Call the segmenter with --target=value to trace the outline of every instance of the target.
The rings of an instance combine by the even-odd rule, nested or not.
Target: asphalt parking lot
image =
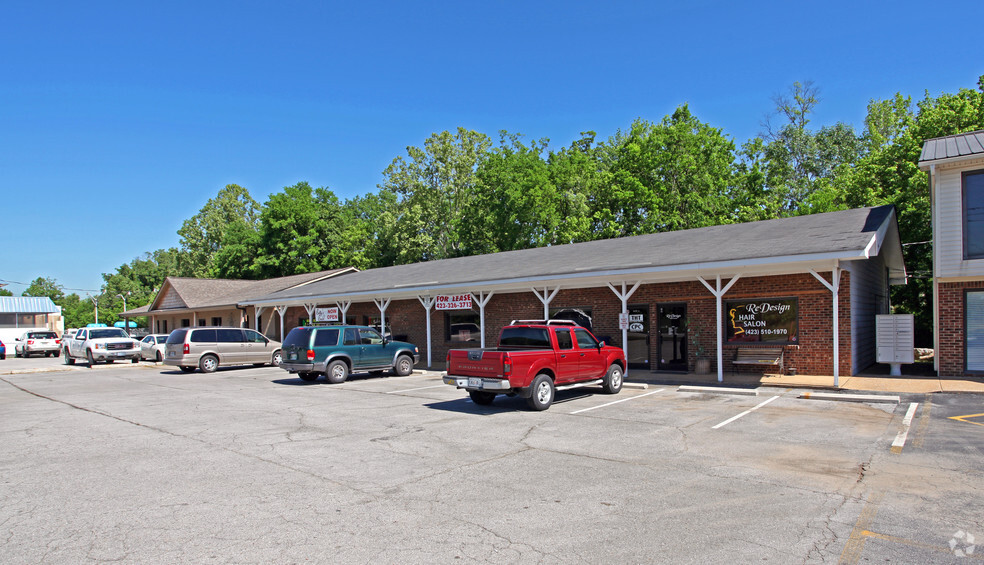
[[[546,412],[530,412],[522,399],[499,397],[491,408],[472,404],[465,393],[441,383],[437,372],[382,378],[357,375],[344,384],[306,383],[277,368],[223,369],[213,374],[185,374],[152,363],[62,367],[58,359],[29,359],[31,367],[16,368],[0,361],[0,531],[5,563],[166,562],[225,563],[337,563],[806,562],[976,562],[984,552],[972,551],[983,538],[984,408],[978,395],[912,395],[895,402],[845,402],[803,399],[799,389],[762,388],[754,395],[681,390],[672,386],[626,389],[613,397],[588,388],[559,392],[556,403]]]

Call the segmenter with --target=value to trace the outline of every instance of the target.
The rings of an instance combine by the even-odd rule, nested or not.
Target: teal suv
[[[350,373],[365,371],[376,373],[390,371],[399,376],[410,375],[419,358],[418,348],[410,343],[385,339],[376,329],[366,326],[301,326],[291,330],[282,344],[282,360],[280,367],[306,381],[315,381],[323,374],[329,383],[340,383],[345,381]]]

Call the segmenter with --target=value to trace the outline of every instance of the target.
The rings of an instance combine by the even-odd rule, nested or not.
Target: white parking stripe
[[[899,453],[906,442],[911,423],[918,406],[918,403],[911,403],[903,420],[903,429],[898,434],[892,444],[892,453]]]
[[[438,385],[423,387],[393,391],[386,392],[386,394],[394,394],[413,391],[429,389],[447,387],[448,385],[442,384]]]
[[[575,411],[569,414],[576,414],[599,408],[610,406],[616,404],[627,401],[632,400],[653,394],[654,394],[662,391],[666,389],[660,389],[653,391],[636,396],[625,398],[604,404]]]
[[[746,415],[771,402],[780,397],[779,395],[770,398],[764,401],[752,408],[738,415],[731,418],[712,427],[712,429],[717,429],[726,425]]]

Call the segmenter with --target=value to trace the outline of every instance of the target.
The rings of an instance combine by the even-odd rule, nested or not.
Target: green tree
[[[286,188],[282,192],[272,195],[260,214],[259,253],[256,260],[256,270],[263,278],[278,277],[343,267],[348,257],[338,245],[344,219],[338,198],[327,188],[314,189],[305,181]]]
[[[764,123],[766,131],[762,142],[751,151],[746,151],[746,157],[761,150],[761,162],[757,168],[764,173],[765,191],[759,191],[766,197],[759,203],[767,208],[766,217],[779,217],[797,214],[823,212],[842,207],[838,192],[831,184],[832,179],[855,163],[863,155],[864,147],[863,140],[856,135],[852,126],[841,123],[824,127],[815,132],[808,128],[814,109],[820,103],[819,89],[810,81],[803,83],[795,82],[787,93],[777,95],[773,100],[776,106],[775,115],[781,118],[779,126],[772,125],[771,118]]]
[[[596,212],[597,230],[602,237],[614,237],[688,229],[733,221],[733,207],[729,201],[736,156],[734,143],[720,130],[698,120],[685,104],[657,124],[637,119],[627,133],[620,132],[611,139],[608,152],[612,179],[610,189],[596,196],[595,202],[602,204]]]
[[[477,183],[476,173],[486,158],[491,142],[487,135],[459,127],[454,135],[447,131],[431,135],[425,142],[423,148],[407,147],[407,159],[398,156],[383,172],[385,179],[380,188],[391,191],[400,198],[400,206],[393,235],[399,242],[397,261],[402,263],[462,256],[462,229],[465,223],[465,215],[475,191]]]
[[[209,277],[217,275],[214,257],[222,244],[224,232],[231,224],[240,223],[255,227],[259,217],[260,208],[258,204],[250,195],[247,189],[234,184],[229,184],[219,191],[215,198],[209,200],[198,214],[185,221],[177,233],[181,238],[180,242],[182,249],[186,254],[186,262],[181,265],[184,276]]]
[[[466,205],[461,230],[462,250],[468,254],[476,254],[538,247],[557,243],[557,229],[565,220],[562,214],[562,196],[551,181],[547,163],[543,156],[547,143],[546,139],[536,140],[528,146],[523,143],[520,135],[504,132],[500,133],[500,146],[490,151],[476,172],[476,189],[474,195]]]
[[[64,296],[63,287],[57,283],[54,278],[38,277],[22,292],[22,296],[29,297],[47,297],[57,304]]]
[[[0,296],[13,296],[13,293],[5,288],[0,288]]]

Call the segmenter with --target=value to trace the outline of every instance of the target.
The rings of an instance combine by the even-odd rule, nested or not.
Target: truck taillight
[[[446,363],[448,367],[450,364],[450,357],[451,359],[450,350],[447,354],[446,359]]]
[[[509,376],[512,371],[512,364],[511,359],[508,354],[503,357],[503,366],[504,376]]]
[[[315,357],[315,354],[314,350],[309,349],[306,354],[308,362],[309,361],[314,361]]]
[[[55,341],[56,345],[60,345],[61,341],[60,339],[56,339]]]
[[[28,345],[32,345],[34,344],[34,340],[32,339],[28,339],[27,342]]]
[[[183,346],[183,354],[185,355],[189,355],[190,353],[190,345],[187,343],[186,342]]]

